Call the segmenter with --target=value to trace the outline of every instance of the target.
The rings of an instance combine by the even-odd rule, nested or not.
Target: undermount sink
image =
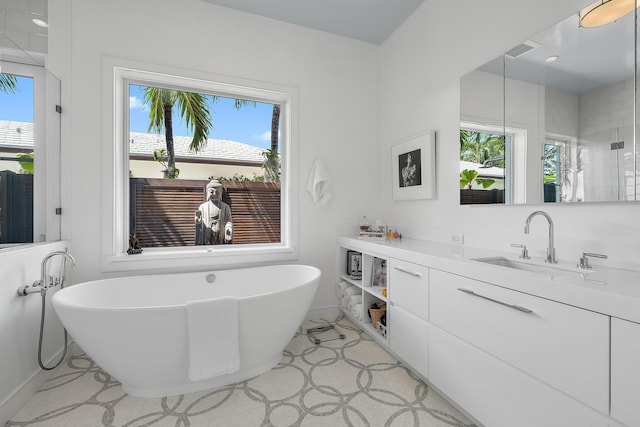
[[[566,267],[548,264],[536,264],[529,261],[523,261],[510,259],[503,257],[490,257],[486,258],[477,258],[472,261],[476,261],[508,268],[551,276],[557,276],[561,275],[574,274],[578,275],[586,273],[588,271],[580,271]]]

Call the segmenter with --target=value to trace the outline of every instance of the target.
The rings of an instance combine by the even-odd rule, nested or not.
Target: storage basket
[[[386,304],[381,304],[377,308],[373,308],[373,307],[369,309],[369,314],[371,318],[371,323],[374,328],[376,328],[378,323],[382,317],[386,314]]]

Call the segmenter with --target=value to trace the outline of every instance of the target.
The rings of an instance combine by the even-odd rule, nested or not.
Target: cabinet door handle
[[[402,267],[394,267],[395,270],[411,275],[415,277],[421,277],[421,274],[416,272],[409,271],[405,269]]]
[[[472,290],[465,288],[458,288],[458,290],[477,297],[496,303],[509,307],[522,312],[530,314],[534,313],[533,310],[527,308],[516,304],[511,304],[491,298],[477,293]]]

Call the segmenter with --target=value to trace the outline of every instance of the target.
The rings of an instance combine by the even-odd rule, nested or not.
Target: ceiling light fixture
[[[596,27],[608,24],[617,20],[634,10],[636,4],[636,0],[600,0],[581,10],[579,14],[579,26],[589,28]]]
[[[37,18],[33,18],[32,21],[35,25],[40,26],[38,27],[48,28],[48,23],[45,21]]]
[[[559,56],[555,55],[547,57],[544,61],[546,63],[552,63],[558,60],[559,58]]]

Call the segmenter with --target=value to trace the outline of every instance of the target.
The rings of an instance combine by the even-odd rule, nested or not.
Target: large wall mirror
[[[588,28],[581,25],[579,12],[534,36],[461,78],[460,183],[460,204],[500,203],[504,204],[606,202],[636,201],[639,197],[637,154],[635,141],[636,71],[636,36],[635,15],[633,8],[628,14],[609,24]]]
[[[60,80],[46,70],[45,65],[47,47],[45,22],[46,18],[46,0],[37,0],[30,2],[17,2],[0,7],[0,12],[12,18],[0,25],[0,251],[14,246],[60,239],[60,173],[60,115],[58,111],[60,103]],[[35,23],[35,19],[40,19],[40,27]]]

